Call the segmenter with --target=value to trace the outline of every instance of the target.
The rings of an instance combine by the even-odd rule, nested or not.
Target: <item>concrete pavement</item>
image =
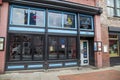
[[[4,74],[0,74],[0,80],[60,80],[58,76],[67,75],[79,74],[88,73],[102,71],[111,70],[115,70],[120,71],[120,66],[113,66],[115,67],[111,67],[105,68],[97,69],[93,67],[80,67],[78,71],[78,68],[74,67],[75,68],[56,69],[46,71],[34,70],[30,70],[16,71],[11,71],[13,72],[9,71],[8,71]]]

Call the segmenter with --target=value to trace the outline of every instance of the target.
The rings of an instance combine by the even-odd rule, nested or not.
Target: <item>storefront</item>
[[[120,30],[119,32],[120,28],[118,27],[109,27],[109,46],[110,60],[111,66],[118,65],[120,65],[120,54],[119,50],[120,52],[120,46],[119,48],[120,44],[120,32],[119,34]]]
[[[55,68],[81,66],[86,66],[91,65],[98,66],[102,66],[101,62],[100,61],[101,51],[99,54],[99,59],[96,57],[98,54],[95,54],[94,49],[94,41],[100,41],[100,38],[96,37],[100,34],[98,30],[96,28],[100,29],[99,19],[99,15],[101,14],[101,8],[84,5],[74,3],[66,1],[52,1],[54,0],[48,1],[50,0],[43,1],[31,0],[29,1],[25,0],[21,1],[15,0],[10,0],[9,3],[9,14],[7,40],[6,62],[6,66],[5,69],[8,70],[14,70],[35,69],[46,69]]]

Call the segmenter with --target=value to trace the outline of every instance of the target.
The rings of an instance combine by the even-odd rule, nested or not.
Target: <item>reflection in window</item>
[[[62,14],[60,13],[49,12],[48,14],[49,20],[48,19],[49,23],[48,21],[50,27],[62,27]]]
[[[67,28],[75,28],[75,15],[71,14],[64,14],[64,27]]]
[[[68,58],[71,59],[75,59],[76,57],[76,38],[68,38]]]
[[[32,58],[32,46],[31,48],[32,42],[32,37],[29,35],[28,35],[21,36],[22,40],[21,38],[22,42],[22,56],[23,60],[31,60]]]
[[[62,37],[49,37],[49,59],[68,59],[66,58],[71,59],[76,59],[76,38]]]
[[[92,29],[92,22],[90,17],[82,16],[80,16],[80,28],[83,29]]]
[[[13,15],[12,13],[12,19],[11,23],[15,25],[24,25],[28,23],[28,10],[27,9],[17,8],[13,8],[13,13],[12,11]]]
[[[22,48],[20,40],[22,38],[18,35],[10,35],[10,58],[8,59],[13,60],[20,60],[21,50]]]
[[[109,35],[109,46],[110,48],[109,49],[110,57],[118,57],[119,55],[119,49],[118,36],[116,35]]]
[[[9,60],[11,61],[12,60],[43,60],[43,58],[44,48],[43,50],[44,44],[43,46],[44,42],[43,43],[44,39],[42,36],[34,36],[34,37],[31,35],[26,35],[14,34],[10,34],[10,44],[9,48],[10,54]]]
[[[114,57],[119,56],[118,49],[118,41],[116,40],[111,40],[109,41],[110,47],[110,57]]]
[[[33,48],[34,60],[42,60],[43,59],[43,55],[44,49],[43,50],[44,42],[44,37],[40,36],[34,36],[33,43]]]
[[[44,12],[43,11],[31,10],[30,11],[30,25],[45,26],[44,25]]]

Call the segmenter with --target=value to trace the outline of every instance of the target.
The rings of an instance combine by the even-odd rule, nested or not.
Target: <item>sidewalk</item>
[[[6,72],[6,74],[1,74],[0,76],[0,80],[86,80],[87,79],[84,79],[80,78],[84,75],[89,74],[86,76],[90,76],[88,77],[95,75],[94,76],[98,75],[95,73],[109,72],[104,74],[107,74],[107,77],[109,77],[108,73],[112,72],[114,72],[109,75],[111,75],[117,73],[117,76],[120,72],[120,66],[115,66],[113,67],[99,69],[88,67],[83,67],[78,70],[77,69],[77,68],[65,70],[63,69],[59,69],[52,71],[54,70],[50,70],[49,72],[49,70],[44,72],[40,72],[39,70],[23,71],[17,72]],[[116,76],[113,76],[118,78],[115,80],[120,80],[120,77]],[[100,75],[102,74],[99,74],[98,77],[102,77]],[[88,75],[92,73],[93,75]],[[76,77],[76,79],[75,78],[73,79],[73,77]],[[85,75],[83,78],[86,77]],[[72,76],[72,78],[69,77]],[[101,80],[103,80],[102,78]]]

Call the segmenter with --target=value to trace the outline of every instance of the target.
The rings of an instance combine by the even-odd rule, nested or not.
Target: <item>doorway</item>
[[[89,44],[88,40],[81,40],[80,43],[80,50],[81,62],[81,66],[89,65]]]

